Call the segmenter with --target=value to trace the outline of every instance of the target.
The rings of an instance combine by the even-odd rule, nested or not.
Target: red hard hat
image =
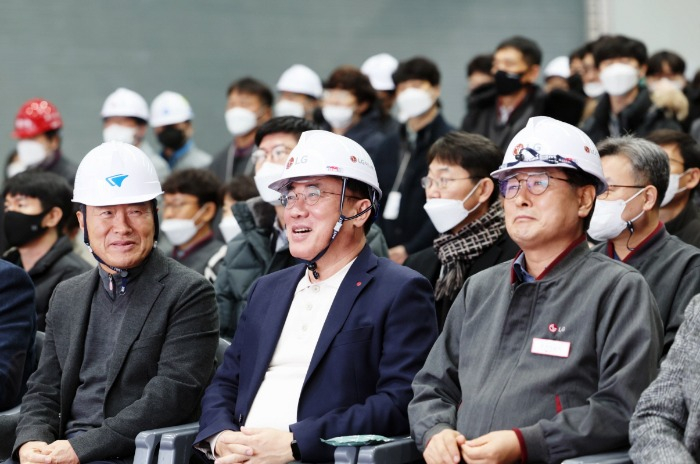
[[[63,123],[61,116],[57,108],[52,103],[47,100],[39,98],[27,100],[20,108],[15,119],[15,128],[12,134],[14,138],[22,139],[35,137],[48,131],[60,129]]]

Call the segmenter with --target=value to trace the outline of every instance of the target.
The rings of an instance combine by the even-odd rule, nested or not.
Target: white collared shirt
[[[275,350],[262,383],[254,400],[245,423],[249,427],[270,427],[289,432],[289,425],[297,422],[297,409],[302,388],[315,349],[328,314],[341,284],[355,259],[326,280],[316,283],[310,281],[307,271],[298,284],[283,328]]]

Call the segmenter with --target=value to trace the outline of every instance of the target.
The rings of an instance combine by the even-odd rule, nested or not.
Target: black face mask
[[[40,237],[46,232],[46,228],[41,226],[41,222],[47,212],[43,212],[35,215],[30,215],[12,211],[5,211],[4,216],[4,221],[3,225],[8,244],[13,247],[18,247],[30,242]]]
[[[495,73],[495,84],[497,95],[510,95],[522,89],[524,85],[521,80],[523,74],[514,73],[510,73],[500,70]]]
[[[569,86],[570,91],[577,93],[577,94],[585,96],[583,89],[583,83],[581,75],[574,73],[567,79]]]
[[[157,136],[158,140],[163,147],[170,149],[174,151],[178,150],[186,143],[186,139],[184,131],[179,129],[174,126],[166,126]]]

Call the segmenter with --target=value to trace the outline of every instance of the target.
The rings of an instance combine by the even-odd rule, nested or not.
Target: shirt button
[[[308,311],[311,311],[313,309],[313,305],[311,304],[307,304],[305,309]]]
[[[312,288],[312,290],[314,293],[318,293],[320,291],[320,287],[318,285],[314,285]]]
[[[308,330],[308,326],[305,324],[303,325],[302,326],[302,332],[306,332]]]

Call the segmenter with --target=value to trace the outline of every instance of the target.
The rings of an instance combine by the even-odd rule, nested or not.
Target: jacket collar
[[[573,267],[579,265],[579,262],[590,250],[584,234],[575,240],[550,263],[540,275],[534,277],[536,281],[541,281],[554,280],[567,272]],[[519,283],[516,273],[513,266],[523,252],[521,250],[512,262],[511,267],[511,283],[515,284]]]

